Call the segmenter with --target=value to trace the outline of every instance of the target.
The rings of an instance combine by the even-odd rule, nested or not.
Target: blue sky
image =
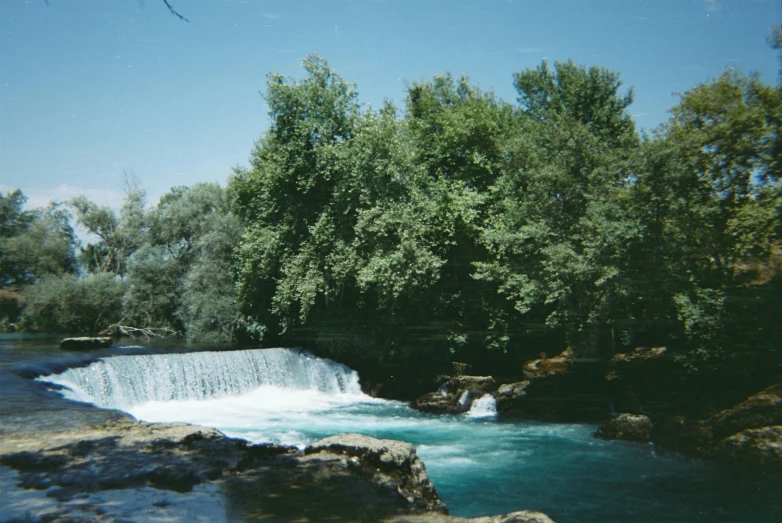
[[[0,0],[0,192],[21,187],[34,206],[84,193],[97,202],[115,206],[121,198],[122,172],[133,172],[154,202],[173,185],[189,185],[203,180],[225,183],[234,165],[245,165],[253,143],[270,124],[262,96],[267,72],[276,72],[301,77],[301,59],[311,51],[322,55],[346,78],[357,82],[360,100],[377,108],[386,97],[401,105],[407,84],[445,72],[469,75],[473,82],[510,101],[515,100],[511,73],[535,67],[544,59],[573,59],[580,64],[604,66],[620,73],[625,85],[635,87],[635,103],[629,108],[641,128],[650,129],[666,119],[668,109],[677,102],[674,94],[720,74],[727,66],[760,73],[768,83],[777,82],[778,61],[766,41],[772,27],[782,22],[782,1],[773,0],[170,0],[191,22],[183,23],[167,12],[162,0],[48,0]]]

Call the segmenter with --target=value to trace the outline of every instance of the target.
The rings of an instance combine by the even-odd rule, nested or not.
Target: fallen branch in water
[[[144,338],[148,340],[153,338],[182,337],[182,332],[166,327],[152,327],[142,328],[125,325],[121,323],[114,323],[100,333],[103,336],[113,336],[117,337],[124,336],[130,337],[135,339]]]

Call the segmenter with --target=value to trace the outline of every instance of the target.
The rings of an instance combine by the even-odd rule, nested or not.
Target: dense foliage
[[[252,150],[249,167],[236,170],[226,189],[210,184],[174,188],[154,207],[146,209],[143,191],[129,183],[119,214],[79,197],[70,202],[78,223],[96,238],[73,255],[75,240],[64,206],[24,212],[24,196],[17,191],[2,196],[0,247],[3,314],[29,328],[94,331],[119,320],[136,326],[172,328],[198,340],[225,341],[248,335],[266,344],[299,343],[349,362],[363,360],[390,366],[414,363],[431,371],[460,361],[502,369],[542,352],[554,353],[570,346],[579,357],[604,358],[639,345],[667,345],[691,372],[730,368],[736,373],[761,370],[769,376],[779,376],[781,330],[773,312],[781,310],[782,220],[781,150],[782,89],[731,69],[683,94],[668,120],[650,134],[638,134],[628,108],[634,98],[613,71],[558,61],[514,74],[515,104],[470,84],[469,78],[443,75],[410,84],[402,110],[389,103],[378,109],[360,105],[357,90],[314,54],[304,60],[305,77],[298,80],[270,74],[265,95],[272,123]],[[782,41],[778,30],[771,45]]]
[[[638,135],[627,109],[633,99],[613,72],[563,61],[513,75],[519,104],[509,104],[461,79],[446,75],[410,85],[402,117],[390,103],[379,110],[359,106],[356,90],[315,55],[303,62],[307,75],[299,81],[271,74],[266,95],[273,123],[252,152],[250,169],[239,171],[231,181],[235,211],[248,226],[238,251],[238,296],[242,310],[266,326],[266,342],[299,342],[348,357],[363,355],[389,365],[411,356],[418,362],[505,362],[572,346],[580,356],[603,357],[639,345],[668,345],[691,371],[723,361],[777,370],[781,361],[774,342],[781,334],[769,311],[780,310],[779,287],[781,190],[779,180],[779,130],[782,89],[732,70],[683,94],[669,121],[649,135]]]
[[[198,184],[190,188],[176,187],[162,197],[157,206],[146,209],[144,191],[130,181],[125,187],[125,199],[118,213],[108,207],[96,205],[81,195],[68,202],[76,221],[91,237],[92,241],[77,248],[77,239],[69,223],[71,216],[64,205],[52,205],[45,210],[23,211],[24,196],[17,190],[2,196],[3,243],[1,263],[5,285],[0,303],[5,326],[31,330],[73,333],[96,333],[116,323],[137,328],[157,328],[184,333],[191,339],[210,342],[230,342],[254,324],[239,314],[234,300],[233,253],[241,237],[242,227],[237,217],[230,212],[227,192],[216,184]]]

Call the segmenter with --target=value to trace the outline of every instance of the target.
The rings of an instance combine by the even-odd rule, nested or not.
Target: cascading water
[[[351,432],[414,442],[439,493],[454,515],[473,516],[511,512],[522,508],[541,510],[560,523],[669,521],[710,522],[773,521],[776,511],[768,502],[778,494],[778,485],[761,475],[737,477],[734,473],[712,465],[658,452],[654,447],[593,439],[593,425],[539,423],[497,419],[495,398],[488,394],[473,400],[470,411],[461,415],[434,416],[414,411],[401,402],[371,398],[360,391],[357,373],[345,366],[288,348],[243,351],[109,357],[40,380],[60,385],[65,396],[104,407],[122,409],[143,420],[157,422],[181,421],[216,427],[228,435],[256,442],[273,442],[301,446],[329,435]]]
[[[496,404],[496,399],[490,394],[486,394],[473,401],[471,407],[467,413],[468,417],[479,418],[493,417],[497,415]]]
[[[238,396],[263,386],[297,390],[310,390],[328,394],[361,394],[358,374],[347,367],[329,360],[316,358],[308,353],[291,349],[263,349],[237,351],[135,356],[118,356],[101,359],[85,367],[69,369],[61,374],[38,378],[42,381],[54,383],[66,387],[65,395],[76,400],[92,403],[100,407],[127,410],[144,403],[192,400],[204,400],[228,396]]]

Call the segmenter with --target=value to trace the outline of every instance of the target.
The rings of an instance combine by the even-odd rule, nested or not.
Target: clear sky
[[[325,57],[346,79],[357,81],[360,100],[377,108],[386,97],[401,105],[407,83],[448,71],[469,76],[473,82],[507,100],[515,100],[511,73],[535,67],[544,59],[573,59],[580,64],[604,66],[620,73],[625,85],[634,87],[636,101],[630,108],[640,128],[650,129],[666,119],[677,92],[714,77],[731,65],[745,72],[758,71],[769,84],[777,81],[778,61],[766,41],[773,26],[782,23],[782,0],[170,0],[191,21],[186,24],[170,14],[161,0],[48,0],[0,0],[0,192],[21,187],[35,206],[83,192],[99,203],[117,205],[123,172],[135,173],[153,203],[173,185],[189,185],[203,180],[225,183],[233,165],[245,165],[252,145],[269,124],[262,92],[269,71],[301,77],[301,59],[313,51]]]

